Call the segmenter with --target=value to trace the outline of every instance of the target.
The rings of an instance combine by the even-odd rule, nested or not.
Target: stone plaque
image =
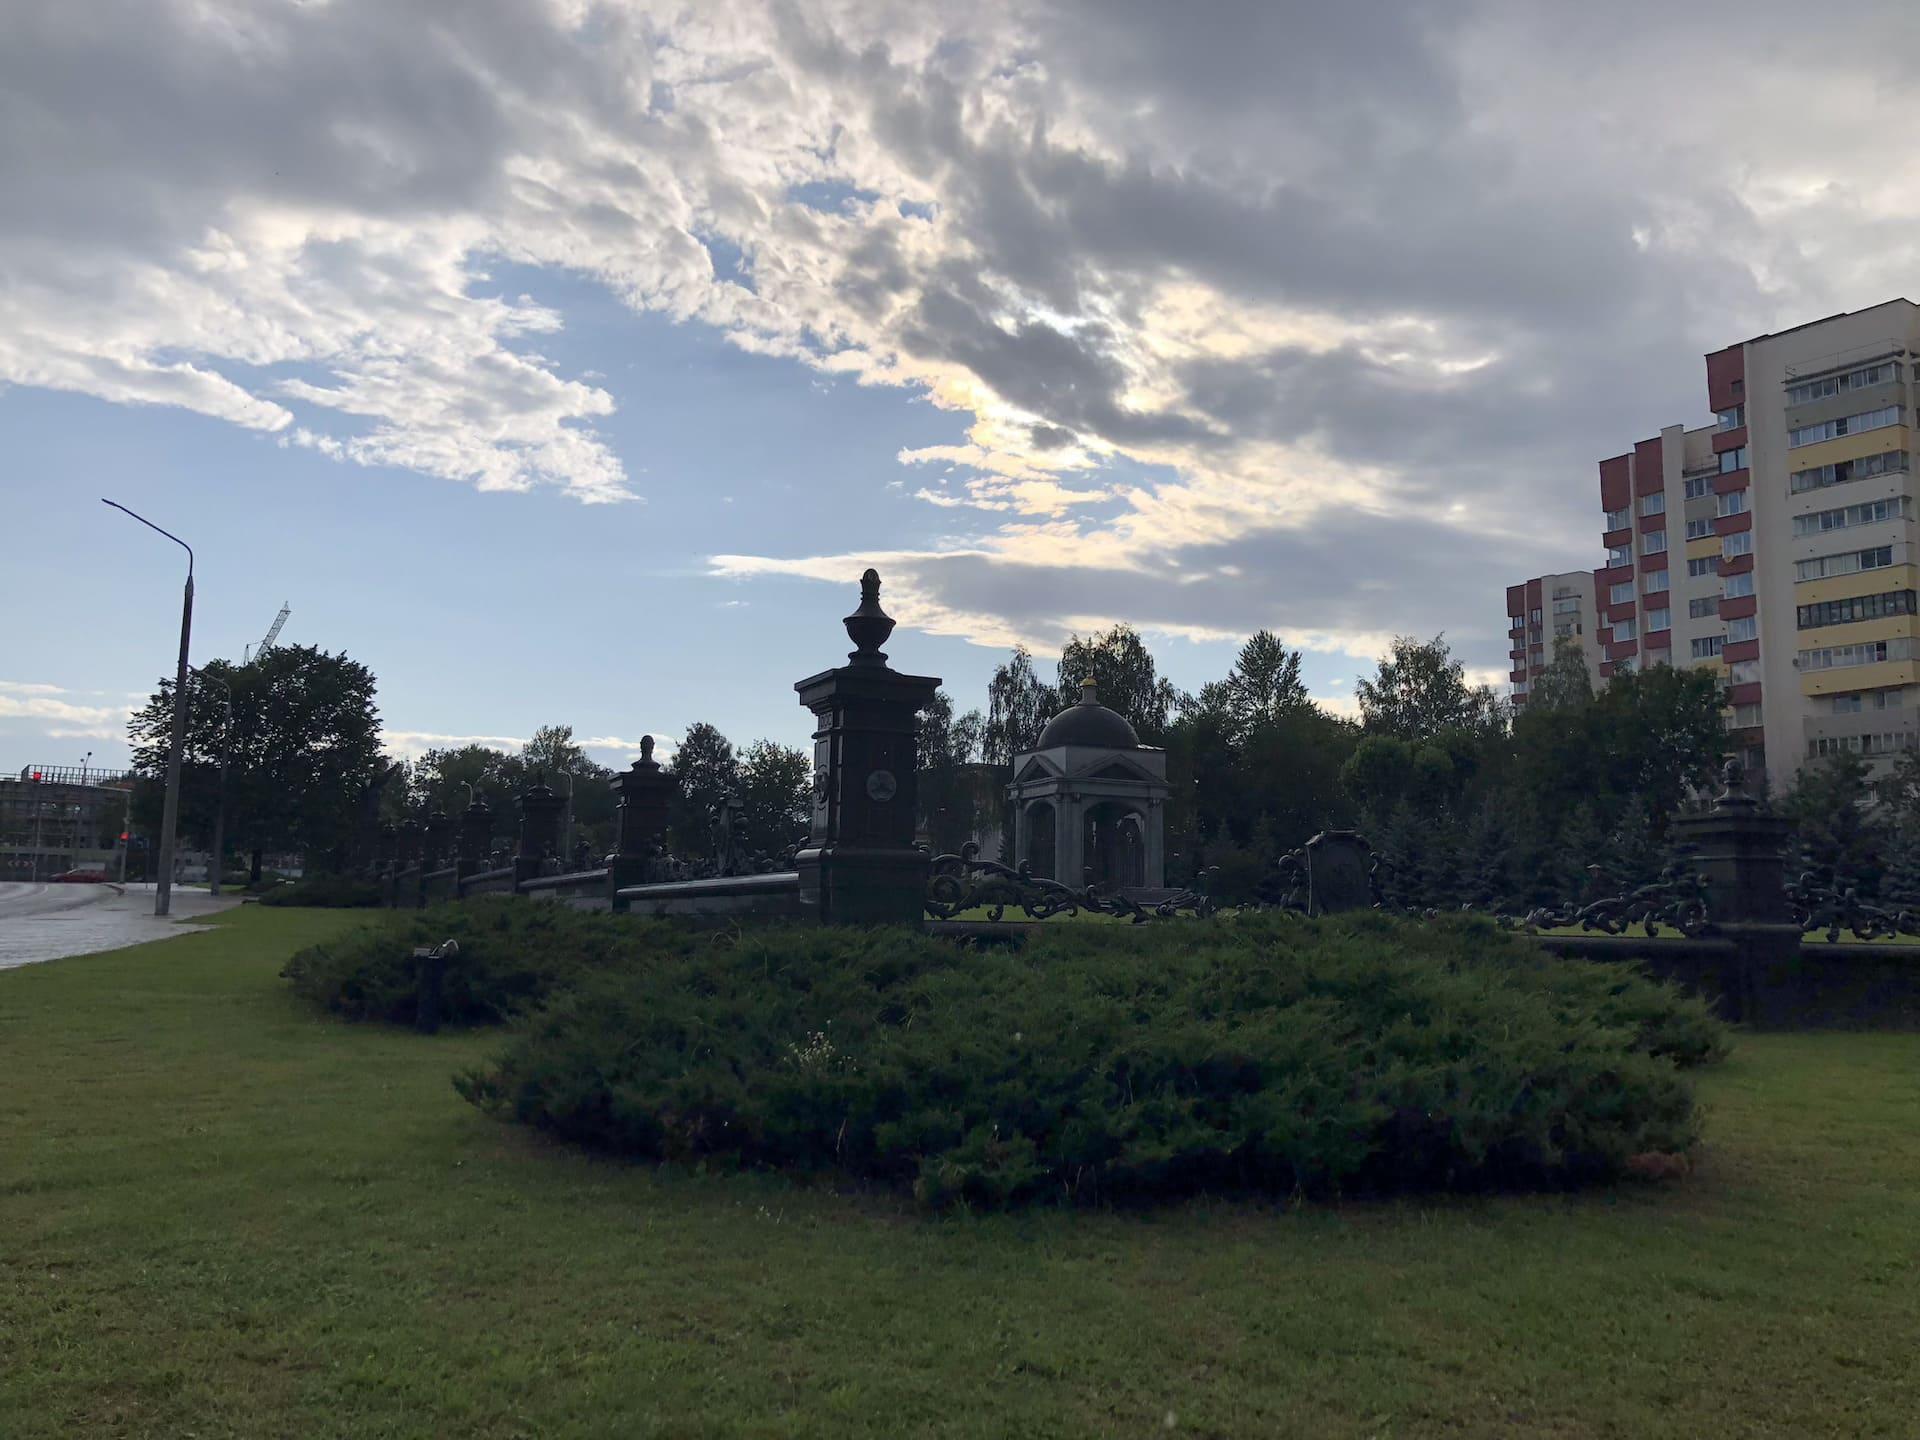
[[[880,803],[890,802],[897,792],[898,784],[896,777],[890,770],[882,768],[869,772],[866,783],[866,791],[871,799]]]
[[[1315,836],[1306,845],[1309,913],[1315,915],[1370,908],[1374,902],[1370,880],[1370,847],[1364,838],[1352,831],[1328,831]]]

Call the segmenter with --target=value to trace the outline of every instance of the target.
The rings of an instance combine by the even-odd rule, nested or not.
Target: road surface
[[[202,891],[173,888],[170,918],[153,916],[153,886],[128,886],[123,894],[117,887],[106,885],[0,882],[0,970],[28,963],[103,951],[194,932],[207,927],[174,923],[179,919],[205,916],[238,903],[237,897],[213,898]]]

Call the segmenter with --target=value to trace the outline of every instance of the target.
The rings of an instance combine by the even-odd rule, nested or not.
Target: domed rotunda
[[[1164,887],[1164,808],[1168,793],[1165,750],[1142,745],[1133,726],[1124,717],[1099,702],[1093,680],[1082,683],[1080,700],[1053,717],[1042,730],[1034,749],[1016,756],[1010,794],[1015,810],[1015,859],[1030,864],[1032,873],[1075,886],[1091,881],[1105,891],[1159,890]]]

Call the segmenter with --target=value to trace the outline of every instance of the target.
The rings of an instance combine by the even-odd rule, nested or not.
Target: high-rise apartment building
[[[1553,662],[1559,641],[1569,641],[1578,646],[1587,662],[1590,681],[1599,684],[1601,655],[1596,636],[1595,573],[1588,570],[1538,577],[1507,588],[1507,609],[1509,629],[1511,697],[1514,705],[1524,705],[1541,673]]]
[[[1713,424],[1689,431],[1674,425],[1599,465],[1607,564],[1595,577],[1603,674],[1652,663],[1715,666],[1725,681],[1730,735],[1747,765],[1765,767],[1772,785],[1785,786],[1805,761],[1846,749],[1863,755],[1877,775],[1920,739],[1920,622],[1916,618],[1916,496],[1911,469],[1915,352],[1920,349],[1920,307],[1902,299],[1732,345],[1704,357]]]

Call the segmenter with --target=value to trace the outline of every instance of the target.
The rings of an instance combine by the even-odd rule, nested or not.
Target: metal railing
[[[102,786],[119,788],[130,785],[135,777],[131,770],[113,770],[92,767],[27,765],[21,769],[17,777],[22,782],[56,785]]]

